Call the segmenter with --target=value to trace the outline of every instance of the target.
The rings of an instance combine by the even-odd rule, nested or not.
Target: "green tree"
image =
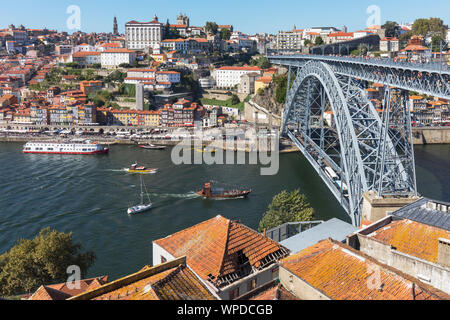
[[[65,64],[66,66],[67,67],[77,69],[82,67],[76,62],[71,62],[73,63],[69,63]]]
[[[227,28],[223,28],[224,29],[221,29],[220,33],[222,41],[223,40],[229,40],[231,37],[231,31]]]
[[[311,41],[309,39],[305,39],[307,40],[304,40],[304,46],[307,46],[311,44]]]
[[[206,22],[206,24],[205,28],[206,32],[214,34],[217,34],[218,30],[218,25],[214,22]]]
[[[276,89],[275,92],[275,99],[277,103],[284,104],[286,100],[288,74],[284,75],[275,76],[273,79],[273,85],[274,83]],[[294,77],[292,73],[291,76],[291,82],[289,86],[290,88],[294,80]]]
[[[442,49],[445,50],[446,50],[447,47],[445,41],[440,36],[436,35],[432,37],[432,43],[431,41],[432,51],[435,52],[440,52],[441,48],[441,43],[442,45]]]
[[[119,89],[119,95],[123,96],[134,97],[136,96],[136,85],[132,84],[122,84]]]
[[[81,276],[85,277],[89,268],[94,262],[96,257],[93,252],[80,253],[81,248],[80,244],[73,243],[72,238],[72,233],[62,233],[47,228],[42,230],[38,236],[31,240],[22,239],[12,248],[7,252],[0,256],[0,294],[5,296],[19,294],[36,290],[41,285],[67,281],[68,276],[67,267],[74,265],[79,266],[81,270]]]
[[[322,36],[321,38],[320,36],[316,38],[315,41],[315,45],[320,45],[324,44],[324,42],[322,38]]]
[[[116,70],[110,74],[105,78],[105,82],[108,83],[114,82],[118,82],[122,83],[126,77],[128,75],[125,73],[123,73],[118,70]]]
[[[385,33],[386,37],[397,37],[398,35],[398,25],[396,22],[392,21],[387,21],[382,27],[384,30],[385,28]]]
[[[444,39],[446,35],[446,29],[443,22],[440,18],[433,18],[425,19],[421,18],[416,20],[413,24],[412,31],[414,35],[419,35],[424,37],[433,36],[439,36]]]
[[[271,66],[270,62],[267,57],[263,56],[262,55],[258,61],[257,66],[261,68],[262,69],[266,69],[270,67]]]
[[[236,94],[233,94],[231,99],[231,103],[234,105],[239,104],[241,102],[239,98]]]
[[[301,194],[299,189],[292,192],[284,191],[274,197],[272,202],[269,206],[267,211],[260,222],[258,230],[263,233],[264,229],[268,230],[289,222],[294,222],[311,221],[314,216],[314,210],[307,201],[305,195]]]
[[[407,31],[399,36],[399,41],[401,49],[402,48],[406,47],[410,39],[413,35],[413,32],[411,31]]]

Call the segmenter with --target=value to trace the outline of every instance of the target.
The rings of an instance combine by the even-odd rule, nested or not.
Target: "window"
[[[278,267],[273,269],[272,270],[272,278],[273,280],[278,279],[279,273],[279,269]]]
[[[256,279],[251,279],[247,284],[247,291],[249,292],[255,289],[256,289],[257,283],[257,279],[255,278]]]
[[[161,263],[163,263],[167,262],[167,260],[164,256],[160,256],[161,260]]]
[[[230,300],[233,300],[239,297],[239,287],[234,289],[230,292]]]

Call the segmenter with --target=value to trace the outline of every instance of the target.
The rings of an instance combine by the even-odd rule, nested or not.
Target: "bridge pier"
[[[379,220],[385,217],[389,214],[401,208],[419,200],[421,198],[417,196],[409,197],[381,197],[374,191],[370,191],[363,194],[362,221],[369,221],[374,222]]]

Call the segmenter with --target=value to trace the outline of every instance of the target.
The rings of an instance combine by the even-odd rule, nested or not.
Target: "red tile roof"
[[[323,241],[281,261],[280,265],[328,297],[335,300],[431,300],[450,299],[450,296],[440,291],[394,269],[380,263],[376,260],[355,250],[348,246],[330,239]],[[380,288],[372,288],[368,285],[372,280],[375,267],[379,271],[380,281]]]
[[[153,267],[146,266],[138,272],[89,291],[75,297],[70,300],[215,300],[216,298],[193,272],[185,264],[185,259],[183,264],[178,261],[174,261],[161,265]]]
[[[263,70],[258,67],[254,66],[255,67],[246,66],[242,67],[230,66],[225,66],[218,69],[216,70],[221,70],[238,71],[259,71]]]
[[[138,68],[131,68],[133,69],[128,69],[128,72],[156,72],[156,69],[152,69]]]
[[[225,218],[220,215],[216,217],[162,239],[157,240],[154,242],[175,257],[187,256],[187,263],[199,276],[205,280],[211,280],[215,285],[220,286],[224,284],[223,277],[234,274],[238,271],[240,266],[239,259],[248,259],[249,263],[253,268],[260,269],[266,267],[264,258],[269,258],[268,264],[272,263],[271,254],[278,254],[285,257],[288,253],[288,250],[276,242],[237,222]]]
[[[183,24],[170,24],[170,28],[187,28],[187,25]]]
[[[283,285],[279,284],[276,284],[271,287],[260,293],[251,298],[250,300],[260,301],[279,300],[301,300],[287,290]]]
[[[401,50],[402,52],[413,51],[423,51],[432,50],[424,46],[415,44],[410,44],[405,48],[402,50]]]
[[[74,52],[73,57],[79,58],[89,56],[97,56],[101,55],[101,52],[86,52],[88,51],[84,52],[80,51],[75,53]]]
[[[101,47],[106,48],[120,48],[120,44],[118,43],[105,43],[101,45]]]
[[[109,49],[104,51],[103,53],[135,53],[134,51],[124,48],[117,48],[115,49]]]
[[[72,289],[67,286],[67,283],[63,283],[52,285],[45,285],[40,287],[30,298],[30,300],[65,300],[69,298],[80,294],[86,291],[91,290],[95,288],[105,284],[108,278],[107,276],[83,280],[80,281],[80,288],[78,289],[76,288]]]
[[[450,239],[450,231],[423,224],[421,223],[404,219],[406,220],[394,221],[382,228],[367,236],[381,242],[393,246],[398,251],[402,252],[415,257],[435,263],[438,261],[438,243],[440,238]]]
[[[354,35],[354,33],[352,32],[348,33],[342,32],[337,32],[335,33],[330,33],[328,36],[329,38],[334,37],[353,37]]]

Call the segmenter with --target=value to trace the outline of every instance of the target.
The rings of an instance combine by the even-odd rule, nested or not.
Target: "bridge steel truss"
[[[393,60],[340,57],[332,56],[310,55],[297,55],[293,56],[270,56],[270,62],[277,64],[294,67],[301,67],[306,61],[322,61],[327,63],[330,67],[333,73],[371,82],[379,83],[388,86],[446,99],[450,99],[450,67],[436,63],[407,63],[393,62]]]
[[[298,147],[351,218],[353,225],[360,226],[361,220],[363,193],[374,189],[381,195],[416,195],[417,192],[409,109],[406,105],[408,98],[408,92],[386,88],[386,102],[388,106],[381,116],[367,96],[361,81],[352,76],[335,72],[333,66],[324,61],[310,60],[300,60],[294,64],[289,60],[289,84],[292,74],[296,78],[288,91],[283,118],[282,134],[289,137]],[[332,123],[325,121],[325,113],[332,114]],[[327,167],[331,168],[336,175],[334,177],[327,173]],[[286,64],[282,61],[272,61],[273,63]]]

